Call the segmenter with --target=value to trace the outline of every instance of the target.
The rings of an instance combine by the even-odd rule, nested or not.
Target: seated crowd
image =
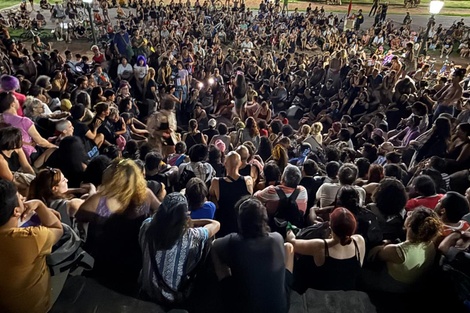
[[[411,32],[409,24],[396,27],[389,21],[378,22],[370,31],[352,30],[343,31],[338,20],[317,9],[283,15],[273,3],[261,3],[258,15],[236,2],[233,8],[216,10],[207,4],[157,6],[137,2],[134,14],[119,19],[116,30],[109,33],[113,44],[103,49],[93,45],[91,58],[53,50],[34,39],[33,51],[15,43],[5,28],[0,49],[6,49],[12,71],[0,77],[0,268],[0,312],[46,312],[52,308],[68,276],[79,272],[122,294],[158,303],[166,309],[181,308],[194,312],[289,312],[291,291],[303,294],[310,288],[322,290],[357,290],[371,293],[409,294],[424,289],[444,263],[469,278],[470,258],[470,77],[462,66],[447,64],[438,75],[427,58],[416,56],[415,44],[421,44],[423,34]],[[81,269],[76,262],[55,272],[60,248],[75,237],[78,249],[93,259],[92,269]],[[394,35],[405,36],[408,42],[393,48]],[[382,50],[369,38],[384,36]],[[454,299],[458,308],[470,299]],[[453,290],[454,285],[438,286]]]

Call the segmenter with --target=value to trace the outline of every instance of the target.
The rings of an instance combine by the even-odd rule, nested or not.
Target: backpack
[[[286,232],[286,228],[289,223],[299,228],[303,227],[303,218],[302,214],[299,210],[296,200],[300,192],[300,191],[297,187],[292,194],[288,198],[280,187],[275,187],[279,200],[278,207],[272,218],[270,222],[271,231],[279,232],[285,239]]]
[[[81,248],[82,241],[75,231],[69,225],[62,223],[63,229],[63,235],[59,240],[52,248],[52,253],[46,257],[46,262],[49,268],[51,276],[59,274],[69,270],[78,274],[76,270],[79,268],[89,270],[93,269],[94,259],[90,255]]]
[[[383,238],[383,233],[378,220],[377,216],[372,212],[367,209],[360,208],[358,212],[354,214],[356,218],[357,222],[357,226],[356,233],[361,235],[365,238],[366,247],[372,247],[378,245],[382,242]]]
[[[185,166],[179,178],[179,190],[184,189],[191,178],[196,177],[195,172],[191,170],[187,167],[193,168],[192,167],[190,164],[189,166]]]

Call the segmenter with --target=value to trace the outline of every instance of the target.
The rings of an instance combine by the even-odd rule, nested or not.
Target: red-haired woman
[[[356,287],[356,281],[359,276],[364,258],[365,252],[365,240],[361,235],[355,234],[357,224],[354,215],[348,210],[342,207],[338,207],[331,213],[330,218],[331,236],[327,239],[310,239],[308,240],[296,239],[294,234],[291,230],[287,234],[286,240],[292,244],[294,248],[294,252],[298,254],[313,257],[307,260],[310,264],[297,269],[294,266],[294,289],[301,293],[305,292],[306,288],[312,288],[322,290],[354,290]]]

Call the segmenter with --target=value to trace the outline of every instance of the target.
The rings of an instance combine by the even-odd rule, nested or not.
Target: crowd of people
[[[105,286],[127,295],[156,302],[166,308],[184,308],[192,312],[288,312],[291,289],[301,294],[310,288],[324,290],[353,290],[405,294],[434,282],[440,260],[460,274],[469,275],[470,245],[470,69],[446,61],[439,70],[428,51],[467,42],[463,20],[448,30],[430,20],[433,36],[383,18],[364,31],[356,13],[354,28],[344,29],[339,17],[317,8],[283,14],[279,3],[262,1],[256,13],[237,1],[224,9],[207,2],[158,4],[135,1],[127,14],[118,4],[118,19],[106,35],[109,41],[101,47],[93,44],[90,56],[54,49],[36,37],[30,47],[11,38],[4,27],[1,46],[11,71],[0,77],[0,265],[5,271],[0,277],[0,312],[47,312],[58,297],[68,273],[77,269],[69,266],[62,280],[50,270],[52,257],[69,238],[80,238],[79,248],[94,259],[93,269],[82,272]],[[458,308],[470,299],[466,295],[454,301]]]

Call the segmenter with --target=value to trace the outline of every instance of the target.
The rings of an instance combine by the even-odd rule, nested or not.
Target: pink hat
[[[226,146],[224,142],[220,139],[217,139],[214,144],[216,148],[222,152],[225,152]]]

